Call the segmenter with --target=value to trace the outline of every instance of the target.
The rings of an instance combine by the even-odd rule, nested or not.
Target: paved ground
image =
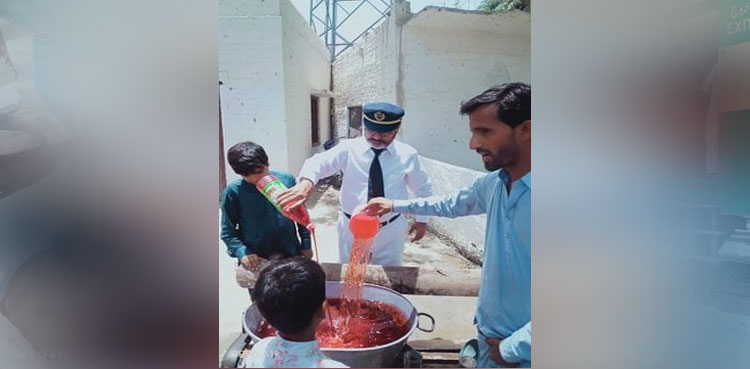
[[[432,315],[437,320],[435,330],[432,334],[418,331],[410,338],[417,339],[442,338],[462,342],[472,338],[475,334],[471,323],[476,302],[476,297],[456,297],[416,296],[407,296],[419,311]],[[235,275],[236,262],[226,255],[224,245],[220,243],[219,294],[220,313],[219,322],[219,359],[223,356],[224,352],[241,330],[241,318],[250,301],[247,291],[238,287],[234,280]],[[336,224],[338,213],[338,191],[327,186],[320,186],[307,203],[312,218],[316,225],[321,262],[338,262]],[[430,232],[418,243],[406,243],[404,265],[427,265],[447,270],[458,268],[477,268],[473,264],[467,261],[451,246],[446,244]]]

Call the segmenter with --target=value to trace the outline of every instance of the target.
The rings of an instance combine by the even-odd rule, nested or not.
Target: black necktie
[[[372,148],[375,154],[375,156],[369,170],[368,191],[368,201],[375,197],[384,197],[384,188],[383,175],[379,159],[379,155],[386,149],[378,149]]]

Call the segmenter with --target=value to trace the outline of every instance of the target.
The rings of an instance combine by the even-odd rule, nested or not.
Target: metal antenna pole
[[[324,41],[330,52],[330,58],[332,62],[342,53],[368,32],[377,26],[390,14],[391,8],[390,0],[310,0],[309,23],[318,36]],[[345,28],[349,33],[345,35],[341,33]],[[345,14],[339,20],[339,11]],[[365,23],[369,26],[359,26]]]

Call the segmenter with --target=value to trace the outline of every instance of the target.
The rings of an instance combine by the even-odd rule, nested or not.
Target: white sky
[[[372,6],[368,4],[364,4],[340,29],[340,33],[350,41],[351,41],[363,30],[375,21],[379,15]],[[412,13],[416,13],[428,6],[440,6],[474,10],[482,0],[410,0]],[[309,21],[310,0],[290,0],[304,18]],[[355,2],[342,2],[347,9],[352,9],[358,4]],[[337,16],[340,21],[346,15],[339,11]],[[371,1],[382,5],[381,0],[371,0]],[[318,29],[319,34],[323,29]],[[391,0],[383,0],[389,2]]]

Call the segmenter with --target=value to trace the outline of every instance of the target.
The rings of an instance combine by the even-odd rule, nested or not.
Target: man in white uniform
[[[340,263],[349,262],[353,238],[347,224],[357,206],[366,204],[369,199],[383,196],[395,199],[405,199],[409,197],[407,187],[418,197],[432,196],[432,185],[420,162],[416,149],[395,139],[404,114],[403,108],[387,103],[372,103],[363,105],[364,136],[343,141],[330,150],[317,154],[306,160],[300,172],[298,184],[280,195],[279,201],[282,208],[294,208],[304,203],[318,181],[334,174],[339,170],[344,173],[340,195],[341,211],[338,218],[339,250]],[[381,265],[401,265],[407,226],[405,215],[392,213],[380,217],[381,227],[372,244],[370,264]],[[407,233],[414,234],[412,241],[420,240],[426,232],[428,217],[418,215]]]

